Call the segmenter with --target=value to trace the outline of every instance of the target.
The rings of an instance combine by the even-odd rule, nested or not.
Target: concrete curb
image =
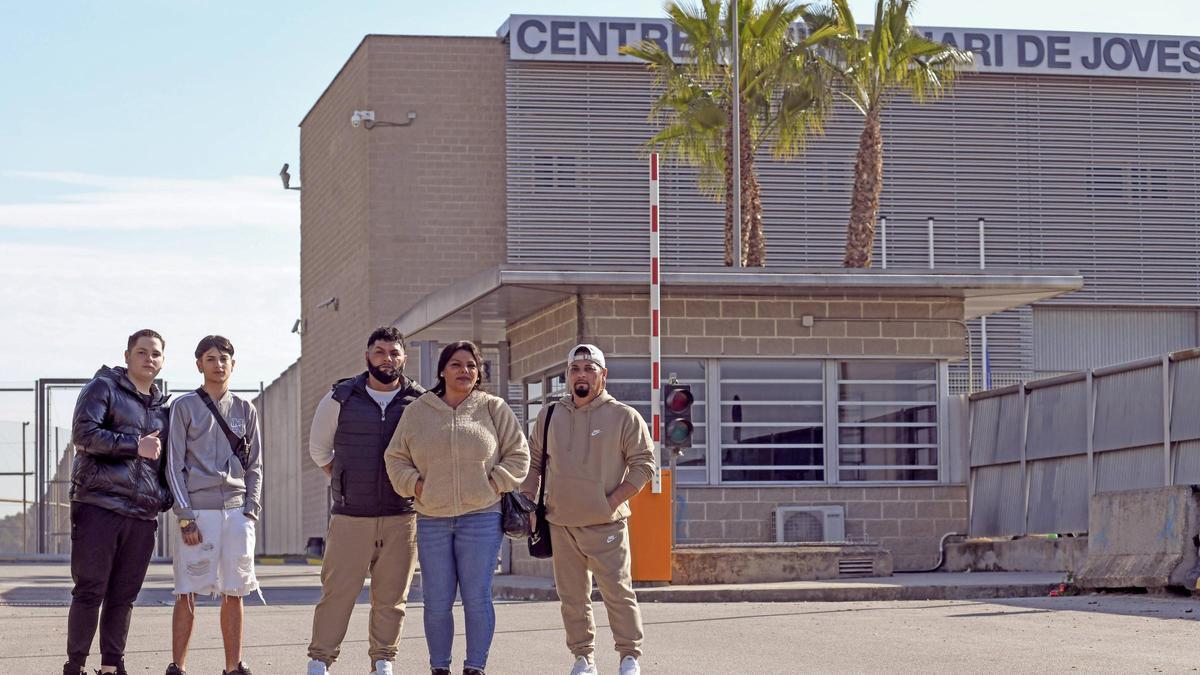
[[[776,584],[751,584],[712,586],[653,587],[636,589],[639,602],[686,603],[730,602],[845,602],[1001,599],[1048,596],[1051,590],[1058,588],[1058,583],[974,584],[964,585],[926,584],[913,585],[891,584],[831,584],[804,587],[793,587]],[[551,581],[547,579],[545,584],[530,583],[527,578],[515,583],[506,583],[502,576],[497,578],[493,588],[496,599],[515,601],[557,601],[558,597]],[[601,601],[599,591],[593,591],[593,601]]]

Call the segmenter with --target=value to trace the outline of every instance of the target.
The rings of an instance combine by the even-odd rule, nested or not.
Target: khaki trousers
[[[321,574],[322,596],[314,611],[312,634],[307,656],[330,665],[337,661],[351,614],[366,578],[370,575],[369,659],[372,671],[376,660],[393,661],[397,653],[405,615],[406,601],[416,565],[416,514],[411,513],[394,516],[372,517],[331,516]]]
[[[594,652],[595,628],[591,604],[591,588],[593,574],[607,611],[617,653],[640,658],[643,635],[643,625],[632,583],[628,529],[625,520],[585,527],[563,527],[551,524],[553,567],[556,587],[560,600],[567,645],[574,656],[589,656]]]

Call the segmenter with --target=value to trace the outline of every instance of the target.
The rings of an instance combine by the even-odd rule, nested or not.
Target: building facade
[[[1199,42],[1190,39],[930,29],[978,52],[979,70],[962,78],[948,97],[920,107],[898,97],[885,115],[885,183],[874,271],[853,274],[833,269],[840,263],[859,118],[839,107],[801,157],[785,163],[760,156],[768,268],[741,272],[722,268],[722,207],[696,190],[694,170],[665,163],[662,174],[664,366],[698,392],[696,447],[680,459],[675,519],[678,542],[774,541],[781,506],[842,506],[846,538],[878,540],[894,552],[897,570],[933,565],[942,533],[965,530],[968,487],[954,392],[1010,379],[1091,366],[1195,344],[1197,324],[1200,185]],[[652,80],[641,65],[615,56],[621,38],[658,38],[677,49],[673,28],[656,20],[513,16],[495,38],[367,36],[301,124],[303,352],[300,401],[302,425],[332,382],[361,370],[363,341],[373,326],[394,323],[411,336],[409,373],[429,378],[437,344],[466,336],[486,344],[492,386],[527,420],[562,387],[562,355],[577,340],[594,341],[610,355],[610,386],[621,399],[648,408],[647,187],[644,141],[652,132]],[[305,536],[322,536],[323,519],[305,516]],[[354,111],[373,112],[374,124],[351,124]],[[989,350],[984,359],[979,318],[986,315]],[[986,269],[980,272],[981,230]]]

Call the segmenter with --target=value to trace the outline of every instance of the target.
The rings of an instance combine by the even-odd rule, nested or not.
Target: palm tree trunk
[[[868,110],[860,139],[855,168],[855,178],[852,192],[850,217],[847,230],[847,239],[843,266],[847,268],[869,268],[871,264],[875,222],[883,183],[883,154],[880,109],[877,105]]]
[[[742,217],[743,229],[742,258],[746,267],[765,267],[765,237],[763,229],[762,205],[753,149],[750,137],[749,121],[745,106],[742,106],[741,114],[742,201]]]
[[[725,210],[724,235],[724,265],[730,268],[733,264],[733,224],[734,218],[733,209],[733,188],[732,107],[728,112],[728,122],[725,129],[724,144],[724,157],[725,165],[724,170],[725,188],[724,192]]]

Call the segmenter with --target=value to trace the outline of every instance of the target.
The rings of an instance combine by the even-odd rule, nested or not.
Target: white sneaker
[[[640,675],[640,666],[636,658],[632,656],[624,656],[620,662],[619,675]]]
[[[574,665],[569,675],[597,675],[598,672],[593,662],[584,656],[578,656]]]
[[[393,662],[384,660],[377,660],[375,663],[375,670],[373,671],[373,675],[394,675],[393,668]]]
[[[328,670],[324,662],[317,659],[311,659],[307,668],[307,675],[327,675]]]

